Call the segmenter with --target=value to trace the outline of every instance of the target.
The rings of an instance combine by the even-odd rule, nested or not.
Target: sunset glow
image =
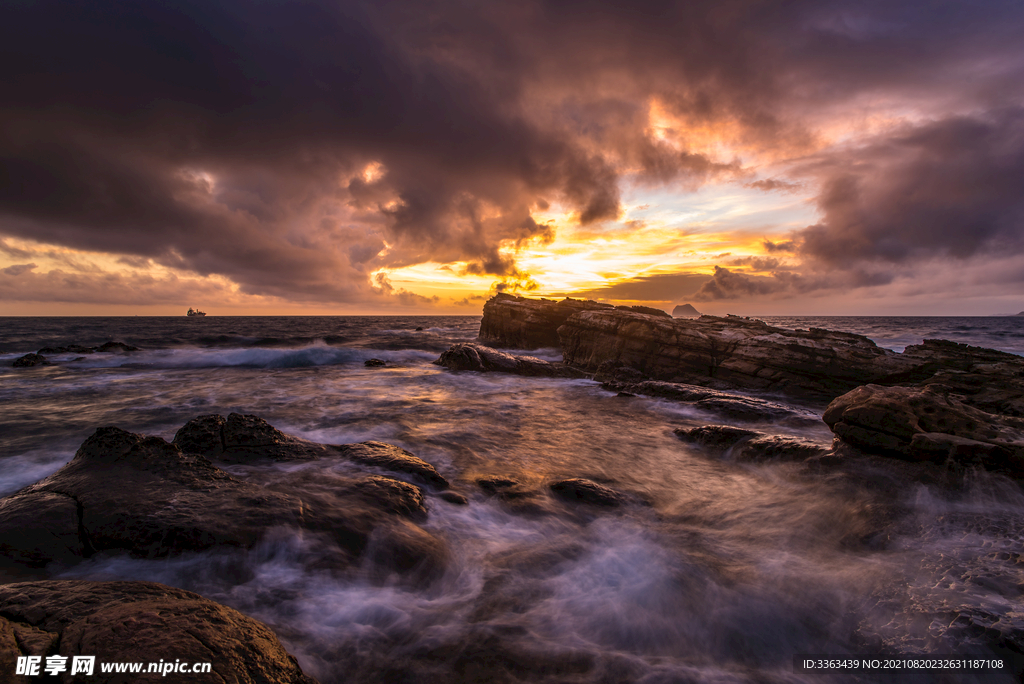
[[[553,20],[553,8],[516,11],[502,5],[472,10],[439,6],[431,21],[365,15],[355,6],[282,19],[275,8],[225,15],[227,24],[205,29],[202,15],[182,19],[197,31],[151,38],[190,51],[217,44],[237,56],[219,66],[184,59],[175,65],[180,92],[145,67],[165,59],[139,42],[110,43],[129,73],[107,74],[109,63],[70,43],[48,49],[73,51],[77,72],[48,71],[46,90],[30,76],[12,78],[3,111],[5,182],[0,198],[0,314],[125,312],[176,316],[192,302],[222,313],[479,313],[482,302],[499,290],[548,297],[581,297],[662,307],[692,301],[708,312],[907,313],[1007,313],[1024,307],[1024,276],[1010,265],[1024,245],[1020,192],[1024,57],[1011,20],[994,11],[966,20],[951,10],[916,21],[892,7],[737,7],[721,13],[680,6],[626,19],[603,7]],[[48,44],[44,23],[9,39],[25,75]],[[354,37],[342,47],[322,48],[341,26]],[[238,35],[272,35],[280,43],[235,42]],[[297,60],[286,74],[275,70],[282,49]],[[484,25],[494,40],[475,40]],[[142,22],[140,36],[161,24]]]

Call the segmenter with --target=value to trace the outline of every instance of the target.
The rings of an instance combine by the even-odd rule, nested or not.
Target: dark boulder
[[[571,478],[551,483],[548,487],[560,498],[570,501],[576,501],[599,506],[616,507],[627,503],[626,497],[612,489],[587,479],[579,478]]]
[[[16,359],[13,363],[13,367],[31,367],[43,365],[51,365],[44,355],[34,353],[30,353]]]
[[[226,419],[219,415],[205,415],[192,419],[176,432],[173,442],[184,452],[197,454],[226,463],[243,463],[261,459],[280,461],[292,461],[317,459],[335,453],[331,447],[285,434],[257,416],[232,413]]]
[[[334,447],[344,457],[361,464],[380,468],[388,471],[407,474],[425,484],[441,489],[446,489],[450,484],[432,465],[397,446],[377,441],[368,441],[360,443],[341,445]]]
[[[219,415],[205,415],[192,419],[176,433],[173,441],[183,452],[199,454],[218,462],[229,463],[247,463],[261,460],[284,461],[295,461],[342,457],[361,464],[411,476],[421,483],[442,489],[447,488],[448,483],[432,465],[397,446],[375,441],[344,445],[325,445],[287,435],[257,416],[232,413],[226,419]]]
[[[72,461],[51,476],[0,500],[0,548],[7,563],[22,567],[42,567],[54,562],[66,566],[101,552],[119,552],[150,558],[220,547],[250,548],[272,529],[281,526],[304,529],[330,540],[340,552],[333,566],[345,567],[364,553],[371,538],[411,539],[416,542],[406,555],[420,555],[422,567],[441,568],[446,555],[443,544],[426,533],[409,533],[413,523],[427,516],[423,492],[415,485],[379,475],[343,475],[321,470],[314,474],[301,472],[267,485],[239,479],[214,466],[205,456],[181,451],[179,445],[109,427],[100,429],[84,442]],[[207,416],[197,421],[206,431],[193,433],[191,444],[203,441],[222,420],[227,443],[248,443],[258,450],[272,437],[276,448],[282,446],[281,434],[252,416],[233,421]],[[248,425],[254,430],[246,436],[242,426]],[[337,455],[334,447],[316,445]]]
[[[681,440],[693,444],[714,455],[725,455],[732,460],[744,462],[775,461],[805,461],[809,459],[822,457],[830,451],[827,447],[807,440],[788,436],[772,435],[756,431],[721,425],[710,425],[696,428],[678,429],[674,431]]]
[[[453,346],[442,354],[434,363],[456,371],[503,372],[527,376],[576,378],[587,377],[587,374],[559,363],[551,363],[534,357],[510,354],[477,344],[461,343]]]
[[[372,358],[365,361],[363,366],[370,367],[383,367],[387,365],[385,361],[376,358]]]
[[[211,674],[187,675],[193,679],[211,678],[226,683],[274,682],[284,684],[313,684],[317,681],[305,674],[267,626],[236,611],[194,593],[151,582],[101,582],[68,580],[28,582],[0,585],[0,671],[3,681],[13,681],[17,656],[64,656],[67,670],[61,681],[85,681],[103,683],[134,681],[169,681],[168,672],[131,675],[103,672],[100,663],[121,662],[164,663],[211,663]],[[95,656],[92,675],[70,676],[73,656]],[[40,671],[41,679],[51,679],[42,672],[47,661],[44,657]]]

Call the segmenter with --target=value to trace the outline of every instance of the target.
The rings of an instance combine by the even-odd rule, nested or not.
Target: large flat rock
[[[821,330],[786,330],[745,318],[704,316],[693,320],[667,318],[614,309],[578,312],[568,318],[558,331],[565,363],[582,369],[595,371],[604,364],[631,367],[651,379],[716,387],[753,389],[816,399],[830,399],[865,383],[881,381],[895,374],[907,372],[921,363],[880,347],[864,336]]]
[[[494,347],[521,349],[535,349],[543,347],[557,347],[561,344],[557,329],[573,314],[582,311],[605,310],[628,310],[661,317],[670,317],[666,312],[646,307],[615,307],[609,304],[568,298],[558,301],[543,299],[532,299],[500,293],[484,304],[479,340],[482,344]]]

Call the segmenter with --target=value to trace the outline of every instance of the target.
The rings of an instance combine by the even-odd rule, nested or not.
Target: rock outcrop
[[[582,311],[618,310],[665,318],[670,318],[669,314],[663,310],[640,306],[617,306],[586,300],[577,300],[569,298],[559,301],[543,299],[532,299],[500,293],[484,304],[479,340],[483,345],[519,349],[534,349],[542,347],[557,347],[561,344],[557,329],[573,314]]]
[[[879,346],[864,336],[818,329],[793,331],[770,326],[762,322],[738,317],[723,318],[707,316],[694,320],[653,317],[620,310],[594,310],[573,314],[558,330],[565,364],[586,370],[595,370],[603,364],[629,366],[651,379],[695,384],[720,388],[740,388],[782,393],[813,399],[830,399],[861,384],[881,381],[892,375],[909,371],[918,363]]]
[[[914,387],[885,387],[871,384],[858,388],[834,400],[825,411],[824,421],[841,440],[865,452],[884,454],[915,461],[929,461],[959,466],[975,465],[1019,478],[1024,477],[1024,418],[990,413],[971,406],[959,396],[937,383]]]
[[[811,441],[788,436],[772,435],[757,431],[721,425],[709,425],[695,428],[683,428],[673,431],[682,441],[692,444],[713,455],[724,455],[734,461],[801,461],[822,456],[828,453],[828,449]]]
[[[185,676],[192,679],[208,678],[227,683],[278,682],[282,684],[316,684],[316,680],[304,674],[294,658],[288,654],[273,632],[264,624],[192,592],[150,582],[99,582],[69,580],[28,582],[0,585],[0,676],[5,682],[36,681],[14,676],[18,656],[43,656],[37,678],[59,681],[86,681],[100,683],[166,681],[183,675],[169,672],[147,672],[149,663],[210,664],[211,673]],[[143,663],[143,674],[104,673],[101,663]],[[93,670],[88,676],[81,672],[71,677],[74,656],[94,656]],[[47,656],[60,656],[65,670],[59,679],[44,672]]]
[[[500,293],[484,304],[479,340],[484,345],[521,349],[534,349],[542,347],[558,347],[560,343],[557,330],[571,315],[579,311],[613,309],[612,305],[583,300],[565,299],[561,301],[543,299],[537,300]]]
[[[585,503],[598,506],[617,507],[626,503],[627,498],[613,489],[584,478],[570,478],[552,483],[548,486],[554,494],[565,500]]]
[[[221,463],[249,463],[262,460],[281,461],[295,461],[342,457],[358,463],[409,476],[421,483],[440,489],[448,488],[448,482],[433,466],[400,447],[382,442],[374,441],[343,445],[328,445],[313,442],[285,434],[257,416],[232,413],[227,418],[214,414],[200,416],[191,420],[176,433],[173,442],[185,453],[198,454]]]
[[[24,367],[32,367],[42,365],[51,365],[49,360],[43,355],[35,353],[29,353],[15,360],[12,365],[17,368]]]
[[[690,384],[647,380],[638,382],[621,382],[613,380],[602,383],[605,389],[616,392],[621,396],[634,396],[639,395],[662,398],[689,404],[700,410],[711,412],[729,419],[747,422],[768,422],[794,426],[801,425],[819,424],[820,417],[810,411],[797,409],[783,404],[762,399],[724,392]]]
[[[416,525],[427,516],[424,493],[418,486],[393,478],[365,472],[345,475],[326,470],[310,474],[300,471],[265,485],[236,478],[213,464],[203,452],[234,462],[253,462],[262,459],[292,460],[333,457],[404,473],[439,487],[448,485],[431,466],[398,448],[375,442],[337,447],[309,442],[285,435],[256,417],[233,415],[226,419],[219,416],[202,416],[179,430],[175,444],[111,427],[99,429],[83,443],[73,460],[53,475],[0,500],[0,556],[17,567],[40,568],[55,563],[66,567],[103,551],[150,558],[220,547],[250,548],[277,526],[300,528],[328,540],[337,553],[328,565],[341,569],[363,556],[372,536],[376,546],[391,544],[400,570],[441,568],[446,552],[443,543]]]
[[[682,305],[678,305],[673,309],[672,314],[673,317],[692,317],[701,316],[700,312],[695,309],[691,304],[687,303]]]
[[[901,381],[899,386],[864,385],[835,399],[824,413],[823,419],[840,440],[864,452],[887,455],[914,461],[928,461],[960,467],[975,465],[1019,478],[1024,477],[1024,358],[1017,355],[940,340],[927,340],[922,344],[908,347],[902,355],[916,364],[909,373],[891,379]]]
[[[527,376],[576,378],[587,377],[586,373],[559,363],[553,363],[528,356],[510,354],[477,344],[469,343],[460,343],[453,346],[442,354],[434,363],[456,371],[503,372]]]

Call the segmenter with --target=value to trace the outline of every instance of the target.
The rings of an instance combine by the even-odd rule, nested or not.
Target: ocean
[[[687,405],[655,398],[619,397],[592,381],[451,372],[430,363],[452,344],[476,338],[480,317],[211,317],[203,318],[0,318],[0,496],[9,494],[59,469],[97,427],[109,425],[169,439],[187,420],[202,414],[255,413],[286,433],[334,445],[374,439],[399,445],[432,464],[471,500],[467,507],[433,501],[425,527],[443,539],[451,552],[448,569],[429,586],[331,573],[302,565],[303,535],[279,535],[246,552],[222,550],[154,560],[102,555],[54,577],[153,580],[198,592],[268,623],[307,672],[327,683],[391,681],[442,682],[847,682],[852,675],[794,672],[795,654],[919,653],[997,655],[979,630],[1024,630],[1024,491],[1001,476],[975,472],[957,493],[909,482],[893,495],[901,516],[871,543],[854,543],[873,522],[872,504],[853,494],[857,488],[826,473],[811,475],[793,463],[738,463],[705,455],[676,439],[672,429],[730,422]],[[1024,317],[897,318],[885,317],[787,317],[762,319],[789,329],[816,327],[859,333],[897,351],[930,337],[1024,354]],[[525,513],[487,496],[474,482],[482,476],[509,476],[535,487],[563,477],[588,477],[648,501],[651,505],[563,515]],[[46,346],[99,344],[112,340],[139,346],[139,352],[53,355],[54,366],[12,369],[13,359]],[[1009,673],[905,673],[899,681],[1016,681]],[[831,444],[832,435],[823,423],[798,427],[756,423],[755,429]],[[228,468],[234,475],[270,482],[287,468],[331,468],[329,461],[295,465]],[[561,359],[556,349],[529,352],[548,361]],[[387,361],[385,368],[365,367],[371,357]]]

